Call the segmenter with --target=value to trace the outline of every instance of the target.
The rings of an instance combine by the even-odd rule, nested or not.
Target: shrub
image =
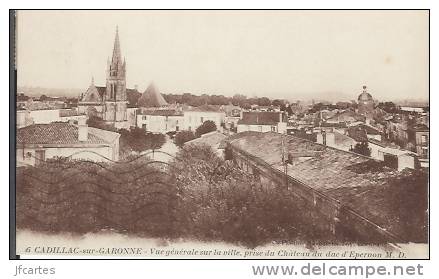
[[[217,156],[210,146],[205,145],[198,146],[190,145],[184,147],[178,154],[174,163],[176,171],[176,182],[178,186],[180,198],[177,203],[176,218],[180,225],[178,235],[208,241],[224,241],[252,247],[275,241],[290,242],[309,240],[327,242],[333,240],[333,236],[322,227],[315,224],[324,222],[308,210],[304,210],[304,203],[293,197],[291,193],[280,189],[272,189],[262,186],[258,178],[239,169],[230,161],[225,161]]]
[[[148,158],[139,157],[135,160],[120,164],[108,164],[79,160],[67,160],[63,158],[49,160],[36,167],[21,168],[17,170],[17,216],[17,228],[50,233],[60,233],[64,232],[82,234],[104,230],[110,230],[122,233],[146,236],[165,237],[172,236],[173,228],[173,219],[177,191],[172,177],[167,172],[151,162]]]
[[[203,124],[196,129],[195,135],[198,137],[199,137],[204,134],[214,131],[218,130],[217,129],[215,122],[211,121],[212,120],[208,120],[204,122],[203,123]]]
[[[360,142],[362,143],[358,143],[350,150],[358,154],[366,156],[370,156],[371,152],[370,148],[368,147],[368,143],[366,142]]]
[[[195,134],[191,131],[181,131],[176,134],[174,139],[174,143],[181,148],[183,147],[184,143],[185,143],[196,138]]]

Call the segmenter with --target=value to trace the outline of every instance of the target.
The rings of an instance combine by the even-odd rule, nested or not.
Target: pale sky
[[[19,11],[17,23],[17,33],[18,85],[57,88],[87,88],[93,75],[96,85],[105,85],[107,57],[111,57],[116,27],[118,24],[122,54],[127,60],[127,87],[133,87],[137,84],[142,93],[151,81],[164,93],[222,94],[228,96],[238,93],[250,96],[267,96],[271,98],[302,99],[328,99],[343,100],[356,99],[365,83],[370,92],[377,100],[412,99],[428,99],[429,28],[427,11]]]

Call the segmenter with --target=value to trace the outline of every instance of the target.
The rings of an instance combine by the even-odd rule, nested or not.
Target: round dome
[[[371,95],[372,94],[366,93],[368,92],[364,92],[360,94],[358,98],[358,101],[372,101],[373,99]]]
[[[363,91],[358,97],[358,101],[373,101],[373,99],[371,95],[372,94],[369,94],[366,90],[366,86],[363,86]]]

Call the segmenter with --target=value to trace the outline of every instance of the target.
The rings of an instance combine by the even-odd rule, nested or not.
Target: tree
[[[378,107],[384,110],[385,112],[390,113],[398,113],[400,110],[400,108],[392,102],[382,102],[378,104]]]
[[[370,148],[368,146],[368,142],[360,142],[362,143],[357,143],[350,151],[366,156],[370,156],[371,152]]]
[[[232,97],[232,101],[231,99],[232,104],[238,106],[242,106],[247,97],[244,95],[240,94],[236,94]]]
[[[284,101],[279,99],[276,99],[272,101],[272,105],[275,106],[281,107],[284,106]]]
[[[212,120],[207,120],[200,126],[196,129],[195,135],[198,137],[199,137],[204,134],[214,131],[216,131],[217,128],[215,122],[211,121]]]
[[[261,106],[270,106],[271,104],[271,103],[270,99],[266,97],[261,97],[263,98],[259,98],[257,102],[258,105]]]
[[[117,130],[115,127],[110,124],[107,123],[99,117],[94,115],[92,112],[89,116],[89,117],[86,122],[88,126],[100,129],[116,132]]]
[[[158,149],[164,144],[166,140],[164,134],[160,134],[146,133],[142,128],[134,127],[129,130],[121,129],[118,131],[121,135],[120,140],[120,145],[121,153],[126,154],[132,153],[132,151],[140,153],[140,152],[152,149]]]
[[[174,143],[181,148],[183,147],[184,143],[185,143],[196,138],[195,134],[191,131],[181,131],[177,133],[174,139]]]

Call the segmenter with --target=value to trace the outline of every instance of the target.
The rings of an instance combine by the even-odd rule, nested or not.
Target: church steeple
[[[126,101],[126,68],[124,60],[122,58],[119,37],[118,27],[116,27],[116,31],[113,50],[112,57],[107,62],[107,75],[106,94],[105,99],[108,101]]]
[[[108,59],[108,75],[111,77],[125,77],[125,64],[122,58],[120,45],[118,27],[116,27],[116,33],[114,43],[113,52],[111,60],[111,63]]]
[[[116,64],[121,64],[122,62],[120,44],[119,39],[118,26],[116,26],[116,33],[114,43],[113,52],[112,61],[111,61],[113,65]]]

